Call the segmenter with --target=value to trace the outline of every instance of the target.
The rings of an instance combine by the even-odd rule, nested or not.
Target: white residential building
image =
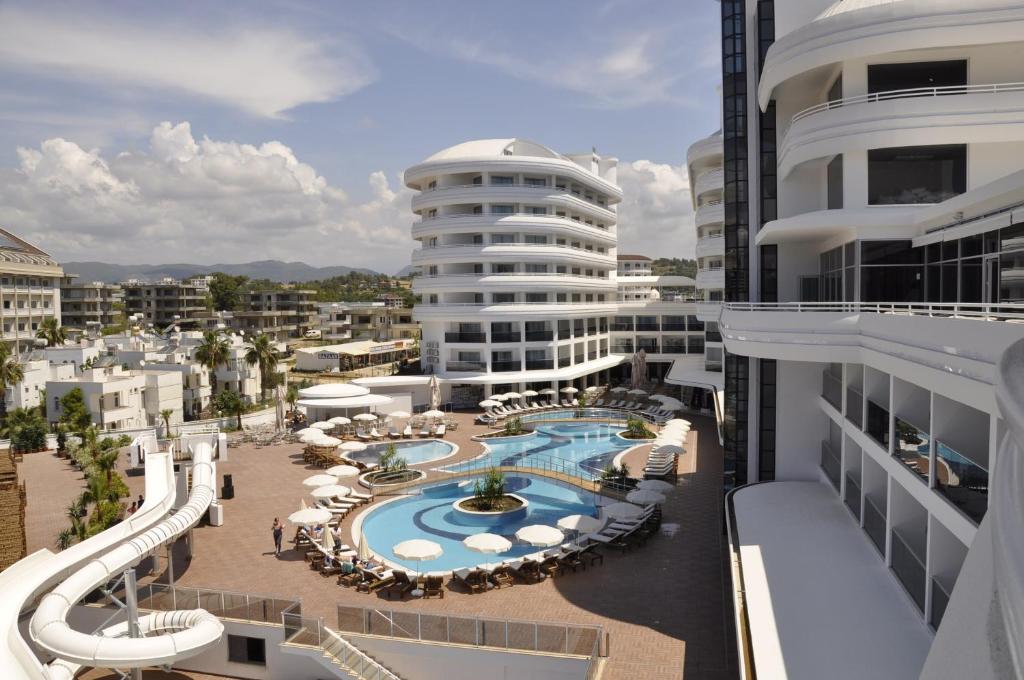
[[[423,275],[414,278],[414,289],[423,299],[414,309],[414,318],[423,324],[422,365],[450,383],[456,402],[473,403],[496,391],[557,387],[577,380],[580,384],[603,382],[622,358],[611,355],[608,317],[616,310],[616,205],[623,196],[615,182],[617,160],[592,153],[565,155],[523,139],[489,139],[463,143],[443,150],[405,171],[405,184],[416,191],[411,208],[421,218],[413,225],[412,235],[423,247],[412,256]]]
[[[98,360],[105,352],[102,341],[92,341],[84,339],[77,343],[44,348],[43,352],[47,360],[53,365],[69,365],[78,370]]]
[[[46,358],[43,352],[37,350],[32,352],[24,353],[20,359],[23,368],[24,378],[18,385],[8,386],[5,391],[6,409],[11,410],[18,408],[33,408],[39,405],[44,394],[47,382],[71,379],[76,376],[76,366],[69,364],[51,364]]]
[[[214,372],[215,386],[214,396],[221,391],[229,389],[240,393],[245,400],[251,403],[259,402],[262,398],[261,379],[258,365],[249,365],[244,358],[248,348],[242,336],[231,334],[225,336],[230,343],[229,358],[228,362],[217,367]],[[202,333],[197,331],[187,331],[175,334],[181,348],[187,352],[190,360],[195,363],[195,349],[203,341]]]
[[[902,0],[723,0],[722,217],[724,265],[720,327],[724,342],[726,485],[736,604],[741,678],[1009,678],[1024,674],[1024,570],[1021,517],[1024,394],[1022,345],[1000,365],[1007,348],[1024,338],[1024,228],[1019,207],[1024,204],[1024,5],[1002,1]],[[690,148],[691,169],[715,156],[707,139]],[[699,212],[706,204],[699,173],[693,191]]]
[[[43,320],[51,318],[61,319],[60,294],[60,281],[64,274],[62,269],[49,255],[7,231],[0,229],[0,332],[0,340],[10,344],[16,354],[29,349],[34,345],[37,332]]]
[[[87,369],[74,378],[58,381],[48,381],[46,387],[48,420],[52,423],[59,421],[63,413],[60,403],[61,398],[76,388],[81,389],[87,408],[92,416],[93,423],[103,430],[121,430],[145,427],[149,424],[144,403],[145,377],[139,373],[125,371],[119,366],[107,366],[99,368]]]
[[[333,302],[335,303],[318,303],[318,319],[320,334],[320,339],[335,342],[342,342],[352,339],[352,316],[350,307],[345,303]]]

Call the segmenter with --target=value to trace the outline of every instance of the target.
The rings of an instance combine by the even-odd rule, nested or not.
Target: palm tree
[[[165,434],[167,438],[170,438],[171,433],[170,424],[170,419],[173,414],[173,409],[163,409],[160,411],[160,415],[164,422],[165,426]]]
[[[108,495],[112,494],[116,494],[113,483],[113,475],[116,468],[120,452],[116,447],[112,448],[106,449],[99,448],[93,451],[92,456],[92,464],[97,473],[102,473],[105,484],[108,490]],[[109,500],[113,500],[118,497],[115,495]]]
[[[6,389],[20,384],[24,378],[24,373],[23,366],[18,362],[17,358],[12,358],[12,352],[10,346],[5,343],[0,343],[0,392],[4,393],[0,398],[0,420],[5,420],[7,411]]]
[[[222,365],[226,365],[230,357],[230,343],[221,331],[214,330],[204,331],[202,342],[195,349],[195,359],[203,366],[210,370],[211,376],[211,386],[216,393],[216,368]]]
[[[237,427],[240,432],[243,429],[241,416],[246,411],[246,405],[240,394],[232,390],[228,389],[220,393],[215,399],[215,406],[222,414],[235,415],[237,419]]]
[[[260,373],[262,389],[265,391],[273,386],[272,381],[278,365],[278,359],[273,340],[267,333],[261,333],[251,340],[251,345],[247,350],[245,356],[246,363],[251,366],[258,364]]]
[[[51,317],[45,319],[41,322],[36,334],[36,337],[47,341],[48,346],[53,347],[63,345],[67,338],[67,334],[64,328],[60,324],[57,318]]]

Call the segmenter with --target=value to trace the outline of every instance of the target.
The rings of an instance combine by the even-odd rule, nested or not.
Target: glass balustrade
[[[926,572],[924,561],[915,551],[898,530],[892,529],[891,555],[891,567],[898,579],[904,586],[919,609],[923,612],[925,608]]]
[[[935,490],[944,496],[955,506],[975,522],[980,524],[987,510],[988,480],[988,470],[940,441],[936,441]]]
[[[868,435],[888,451],[889,449],[889,411],[885,408],[881,406],[869,399],[867,402],[867,426],[866,431]]]
[[[895,421],[895,432],[896,440],[893,455],[921,479],[927,483],[930,465],[930,437],[927,432],[896,416]]]
[[[861,518],[861,507],[860,486],[853,472],[847,472],[845,476],[846,480],[846,493],[844,501],[847,506],[858,520]]]
[[[863,526],[864,530],[880,553],[884,556],[886,548],[886,516],[884,510],[884,501],[880,505],[869,495],[865,495],[863,509]]]
[[[833,406],[837,409],[842,409],[842,379],[826,371],[823,374],[823,379],[822,396]]]
[[[847,387],[847,399],[845,417],[859,429],[863,428],[863,393],[852,387]]]

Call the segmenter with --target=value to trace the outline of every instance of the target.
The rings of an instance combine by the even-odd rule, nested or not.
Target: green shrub
[[[513,418],[506,420],[504,426],[504,434],[507,436],[513,436],[521,434],[523,430],[522,427],[522,422],[521,418]]]
[[[504,475],[498,468],[492,467],[485,474],[483,478],[476,481],[474,485],[474,493],[475,507],[480,510],[488,511],[489,510],[500,509],[505,492]]]

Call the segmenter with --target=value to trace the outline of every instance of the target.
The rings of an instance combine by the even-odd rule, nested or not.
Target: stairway
[[[319,647],[323,652],[321,662],[332,667],[339,669],[351,677],[360,680],[402,680],[399,676],[392,672],[377,661],[344,639],[337,633],[323,626],[322,631],[322,638]]]

